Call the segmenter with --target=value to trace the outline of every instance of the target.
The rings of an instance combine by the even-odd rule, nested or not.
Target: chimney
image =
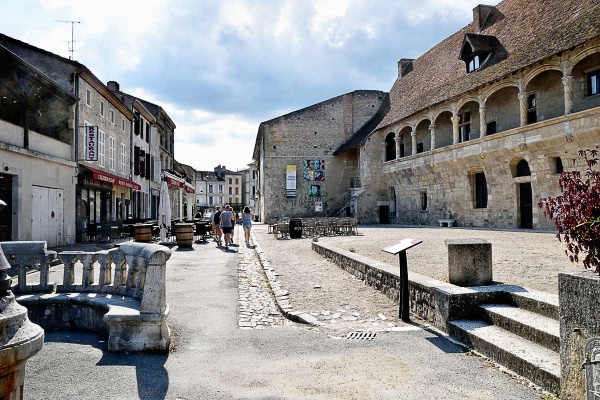
[[[401,59],[398,63],[398,78],[404,77],[405,76],[413,70],[413,66],[412,61],[413,63],[414,59]]]
[[[114,81],[108,81],[107,86],[109,90],[114,91],[120,91],[120,88],[118,82]]]
[[[480,4],[473,9],[473,21],[475,26],[479,31],[483,30],[491,16],[495,8],[494,6],[484,5]]]

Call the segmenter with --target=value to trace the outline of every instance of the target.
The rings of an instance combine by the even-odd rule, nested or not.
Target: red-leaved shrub
[[[553,220],[558,230],[557,236],[559,240],[565,243],[566,247],[565,252],[572,262],[579,262],[583,256],[583,267],[588,268],[594,268],[596,272],[600,274],[600,171],[593,169],[598,163],[598,150],[579,150],[579,156],[585,159],[587,166],[583,179],[580,171],[562,172],[559,181],[559,186],[562,196],[544,198],[539,201],[538,206],[543,209],[543,214]]]

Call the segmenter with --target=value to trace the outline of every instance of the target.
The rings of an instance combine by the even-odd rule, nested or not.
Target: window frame
[[[120,145],[121,151],[121,172],[122,174],[126,174],[127,169],[126,167],[127,163],[126,154],[127,156],[126,145],[125,143],[121,143]]]
[[[98,139],[98,165],[101,167],[105,167],[105,162],[106,140],[106,134],[103,130],[99,130]]]
[[[426,190],[424,191],[420,191],[420,211],[428,211],[428,203],[427,192]]]
[[[467,69],[467,73],[470,73],[479,70],[481,66],[480,54],[472,54],[468,59],[467,64],[466,62]]]
[[[102,99],[100,102],[100,114],[103,119],[105,117],[104,102]]]
[[[116,138],[113,136],[109,136],[109,170],[111,171],[115,171],[116,165]]]
[[[85,102],[87,106],[91,108],[91,91],[90,89],[86,89],[86,102]]]
[[[471,114],[470,110],[465,110],[458,114],[459,118],[459,141],[460,143],[469,141],[471,136]],[[468,132],[465,134],[465,130]],[[467,117],[468,115],[468,121],[466,117]],[[467,137],[465,140],[465,135]]]
[[[109,112],[110,120],[111,124],[115,125],[115,113],[114,109],[110,109]]]
[[[537,94],[535,93],[529,93],[527,96],[527,124],[532,124],[538,122],[537,113],[537,105],[538,101]]]
[[[600,69],[597,69],[597,70],[589,72],[586,75],[587,96],[595,96],[600,94]],[[593,93],[592,80],[596,79],[595,80],[595,90]]]

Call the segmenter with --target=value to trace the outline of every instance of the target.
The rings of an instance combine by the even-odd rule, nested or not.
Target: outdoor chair
[[[311,219],[302,220],[303,228],[303,236],[306,237],[310,237],[315,236],[316,232],[316,220],[313,218],[309,218]]]
[[[283,222],[278,222],[276,225],[277,233],[279,233],[280,237],[281,238],[285,238],[289,237],[289,223]]]
[[[268,222],[268,231],[269,235],[271,233],[275,234],[275,233],[276,224],[277,222],[275,218],[270,218]]]
[[[86,230],[87,236],[87,241],[96,241],[97,239],[98,234],[97,229],[97,225],[95,224],[89,224],[87,227],[87,232]]]
[[[347,218],[343,218],[339,226],[340,230],[340,234],[347,235],[351,234],[350,233],[349,228],[349,219]]]
[[[327,236],[330,232],[330,222],[329,218],[325,218],[321,220],[320,232],[318,233],[323,236]]]
[[[329,234],[334,235],[334,236],[340,234],[341,231],[340,230],[339,220],[336,218],[330,218]]]
[[[357,224],[357,219],[355,218],[349,218],[348,221],[348,228],[349,234],[356,235],[358,235]]]

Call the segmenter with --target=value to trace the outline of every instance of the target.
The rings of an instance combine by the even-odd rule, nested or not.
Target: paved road
[[[470,355],[431,331],[415,326],[392,332],[380,332],[371,340],[353,340],[333,337],[285,320],[275,313],[273,304],[253,250],[245,247],[232,247],[227,251],[216,247],[215,243],[195,244],[193,250],[174,250],[168,265],[168,300],[171,310],[169,324],[174,334],[173,349],[168,355],[119,355],[106,352],[104,338],[95,334],[79,332],[47,332],[45,348],[28,362],[24,398],[31,399],[375,399],[538,399],[536,393],[480,359]]]

